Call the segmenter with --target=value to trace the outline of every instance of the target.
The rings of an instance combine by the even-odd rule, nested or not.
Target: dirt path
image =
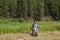
[[[4,34],[0,35],[0,40],[60,40],[60,31],[55,31],[53,32],[42,32],[38,34],[40,35],[36,37],[32,36],[28,33],[14,33]]]

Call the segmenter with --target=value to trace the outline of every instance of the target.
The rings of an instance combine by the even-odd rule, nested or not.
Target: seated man
[[[34,23],[32,26],[32,35],[37,36],[39,34],[37,34],[39,26],[38,25],[35,20]]]

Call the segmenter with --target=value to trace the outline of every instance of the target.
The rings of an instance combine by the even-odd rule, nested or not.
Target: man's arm
[[[39,30],[39,25],[37,23],[38,28]]]

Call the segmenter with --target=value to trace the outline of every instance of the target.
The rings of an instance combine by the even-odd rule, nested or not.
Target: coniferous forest
[[[0,0],[0,18],[22,18],[26,20],[30,19],[41,20],[60,20],[60,1],[59,3],[60,0]]]

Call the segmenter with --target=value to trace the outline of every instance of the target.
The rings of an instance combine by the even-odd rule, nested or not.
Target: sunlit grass
[[[40,31],[55,31],[60,30],[60,21],[44,21],[46,22],[41,21],[43,22],[38,22],[41,27],[40,26]]]
[[[31,29],[33,22],[24,22],[14,21],[10,22],[12,21],[4,21],[3,23],[3,20],[1,24],[0,22],[0,34],[7,33],[16,33],[21,32],[19,33],[26,32],[30,32],[31,30]],[[39,31],[43,32],[41,31],[55,31],[60,30],[60,21],[39,21],[38,23],[40,27],[39,30]]]

